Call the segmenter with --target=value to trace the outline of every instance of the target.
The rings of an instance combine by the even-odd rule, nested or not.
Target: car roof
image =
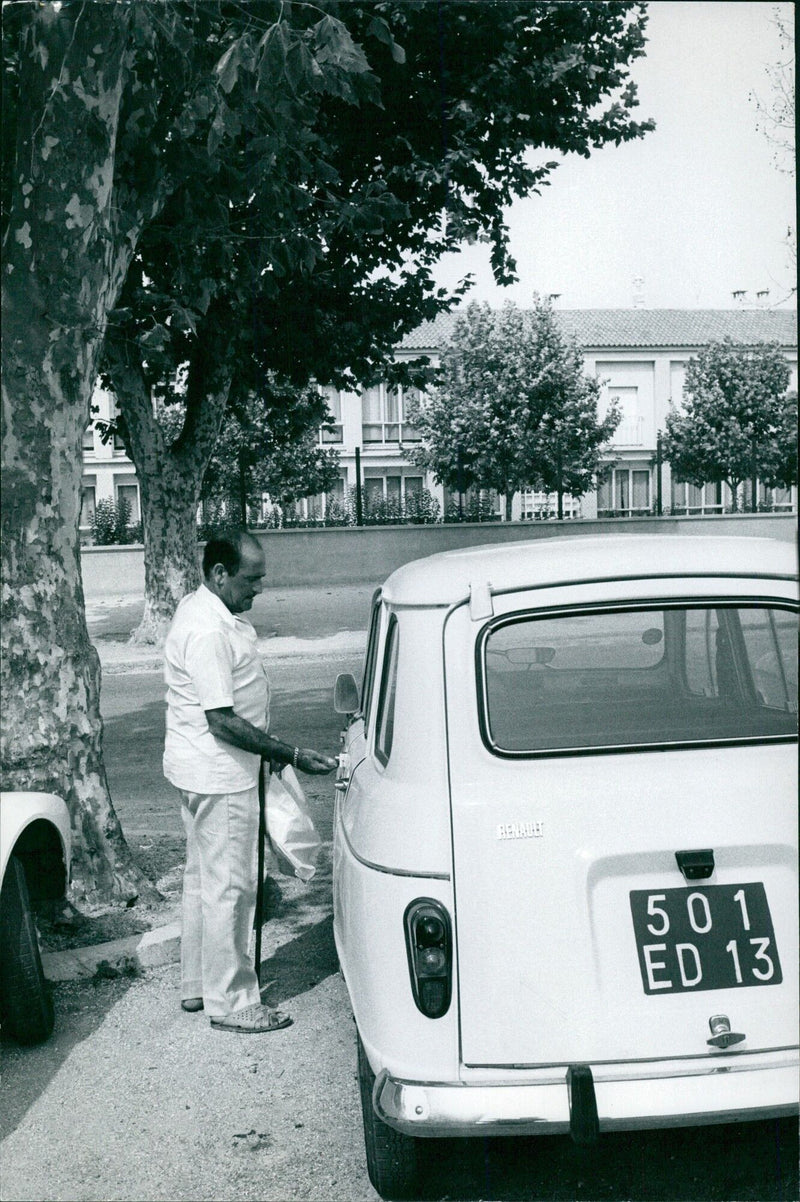
[[[489,589],[494,593],[557,585],[630,578],[685,576],[794,577],[797,573],[796,553],[792,541],[756,537],[654,534],[541,536],[521,541],[477,546],[435,554],[400,567],[388,578],[382,590],[384,601],[394,606],[447,606],[466,599],[472,589]]]

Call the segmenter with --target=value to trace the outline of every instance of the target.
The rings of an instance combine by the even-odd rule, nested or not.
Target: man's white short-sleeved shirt
[[[257,633],[249,621],[230,612],[222,600],[202,584],[195,592],[186,596],[179,604],[165,642],[166,734],[163,767],[166,778],[179,789],[199,793],[228,793],[250,788],[258,782],[260,757],[216,738],[210,731],[204,711],[232,706],[235,714],[266,732],[269,724],[270,687],[256,645]]]

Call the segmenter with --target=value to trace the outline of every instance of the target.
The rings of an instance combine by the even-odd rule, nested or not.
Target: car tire
[[[0,996],[0,1017],[4,1031],[22,1044],[33,1044],[48,1039],[54,1028],[54,1006],[43,972],[36,928],[31,908],[24,868],[19,858],[12,854],[8,862],[0,894],[0,970],[2,974],[2,992]]]
[[[388,1200],[412,1198],[416,1196],[415,1188],[419,1171],[419,1140],[396,1131],[382,1122],[375,1113],[372,1101],[372,1095],[375,1078],[362,1044],[361,1038],[357,1035],[358,1057],[358,1072],[368,1175],[372,1184],[381,1197]]]

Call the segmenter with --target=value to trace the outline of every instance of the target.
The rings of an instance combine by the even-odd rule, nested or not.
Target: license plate
[[[764,886],[760,881],[747,884],[630,891],[630,903],[643,986],[646,994],[698,991],[779,984],[782,980],[782,973]]]

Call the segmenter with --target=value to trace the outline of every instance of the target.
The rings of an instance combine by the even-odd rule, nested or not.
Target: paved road
[[[373,583],[357,583],[349,585],[321,585],[317,587],[267,588],[255,598],[252,609],[247,616],[253,623],[259,636],[317,638],[343,631],[358,631],[367,629],[370,603],[374,591],[382,582],[377,580]],[[87,600],[87,618],[92,639],[126,639],[141,617],[143,609],[143,599],[137,596],[108,594]]]
[[[125,834],[132,837],[147,834],[182,835],[177,792],[163,778],[161,767],[164,732],[164,691],[159,671],[137,673],[104,673],[100,704],[104,719],[104,755],[112,797]],[[333,653],[316,651],[303,656],[266,659],[272,686],[271,725],[275,733],[293,743],[334,753],[338,751],[341,723],[333,708],[333,687],[337,673],[349,670],[360,678],[361,656],[357,652]],[[330,831],[331,784],[329,778],[305,778],[308,796],[323,830]]]

